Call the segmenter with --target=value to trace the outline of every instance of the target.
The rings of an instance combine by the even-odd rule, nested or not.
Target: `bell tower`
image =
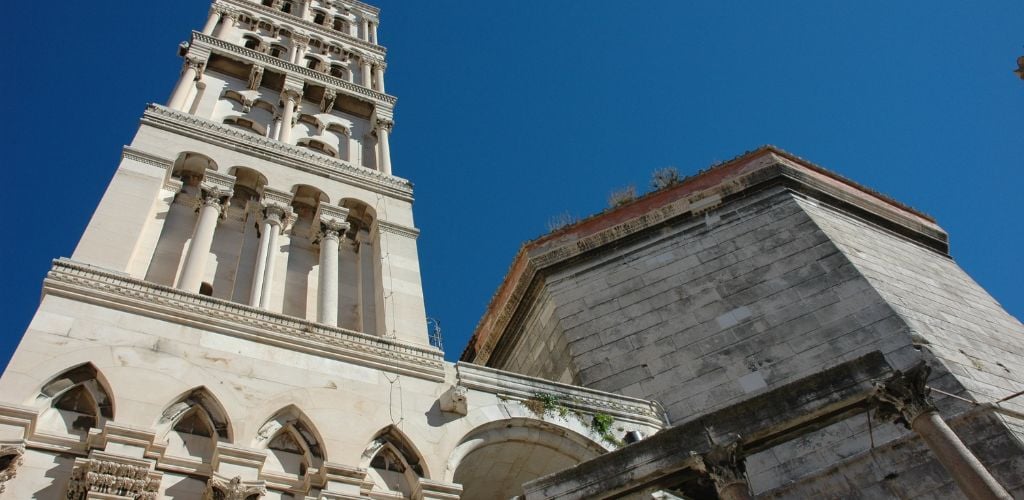
[[[272,0],[216,0],[204,27],[178,48],[185,63],[166,105],[152,104],[146,110],[135,138],[123,151],[122,160],[73,255],[72,261],[124,274],[133,278],[252,307],[254,313],[278,314],[357,332],[419,344],[428,344],[412,211],[412,189],[409,181],[393,175],[389,144],[396,99],[384,91],[385,49],[378,41],[379,9],[356,1]]]

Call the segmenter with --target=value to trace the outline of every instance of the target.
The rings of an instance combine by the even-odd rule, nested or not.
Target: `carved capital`
[[[382,60],[379,60],[374,63],[375,68],[383,72],[386,68],[387,67],[387,63]]]
[[[204,58],[191,54],[185,56],[183,68],[183,71],[190,69],[196,70],[196,75],[195,80],[199,80],[204,70],[206,62]]]
[[[377,118],[375,124],[375,130],[384,130],[391,133],[394,124],[392,120],[385,119],[381,118]]]
[[[291,101],[293,105],[297,105],[301,101],[302,95],[302,91],[298,89],[288,88],[287,87],[281,90],[280,96],[281,94],[282,105],[287,105],[287,101]]]
[[[206,490],[203,496],[203,500],[250,500],[254,495],[258,498],[266,494],[267,490],[263,481],[253,482],[243,482],[239,476],[229,479],[225,479],[214,476],[208,480]]]
[[[315,220],[319,223],[319,231],[316,236],[316,241],[320,241],[328,239],[340,240],[341,235],[349,229],[350,225],[347,221],[348,215],[348,209],[321,202],[318,207]]]
[[[233,193],[234,181],[234,177],[218,173],[214,171],[207,171],[203,179],[200,184],[199,208],[204,207],[215,207],[223,216],[223,210],[228,204],[229,200]]]
[[[6,482],[15,477],[19,468],[23,462],[24,447],[19,445],[4,445],[0,447],[0,493],[5,492]]]
[[[874,400],[879,405],[877,414],[882,418],[892,419],[897,423],[901,423],[910,428],[916,418],[926,413],[936,410],[926,383],[931,370],[927,364],[921,362],[905,372],[897,371],[894,375],[884,382],[876,382]]]
[[[310,36],[300,33],[295,32],[292,36],[292,42],[297,46],[308,47],[310,40]]]

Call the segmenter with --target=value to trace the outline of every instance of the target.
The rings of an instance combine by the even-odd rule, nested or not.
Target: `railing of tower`
[[[443,352],[442,332],[440,323],[437,319],[428,317],[427,319],[429,344],[434,347]]]

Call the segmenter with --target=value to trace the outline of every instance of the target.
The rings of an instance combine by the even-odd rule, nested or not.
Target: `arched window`
[[[51,408],[43,414],[44,425],[49,424],[53,428],[62,428],[70,433],[85,435],[90,428],[99,427],[104,420],[113,419],[113,404],[110,392],[95,366],[89,362],[66,371],[52,379],[42,387],[37,399]]]
[[[338,151],[330,145],[320,140],[308,138],[304,138],[297,141],[297,145],[305,147],[334,158],[338,158]]]
[[[280,59],[284,59],[287,55],[288,51],[284,46],[275,44],[269,48],[268,54],[276,58]]]
[[[333,29],[340,32],[347,33],[349,32],[349,28],[348,24],[346,20],[340,17],[335,17],[333,25]]]
[[[314,23],[320,25],[325,25],[327,18],[327,14],[324,12],[319,10],[315,10],[313,20]]]
[[[394,426],[388,426],[377,434],[363,453],[361,463],[367,470],[367,479],[373,483],[373,491],[399,493],[406,498],[411,498],[420,479],[426,476],[422,463],[422,457],[406,437]]]
[[[249,49],[258,51],[261,45],[261,41],[257,38],[252,36],[246,36],[242,38],[244,41],[243,46]]]
[[[245,117],[232,116],[225,119],[224,123],[235,127],[247,130],[252,131],[262,136],[266,136],[266,128],[265,126]]]
[[[344,65],[338,64],[331,64],[330,72],[331,76],[332,76],[346,80],[349,80],[348,76],[350,72]]]
[[[267,459],[263,469],[265,473],[280,476],[303,477],[311,467],[320,468],[325,460],[320,437],[307,417],[296,406],[290,406],[280,410],[257,431],[256,447],[268,449]]]
[[[281,3],[280,10],[285,13],[292,13],[293,11],[293,5],[290,1],[285,1]]]
[[[217,441],[231,442],[230,427],[224,408],[205,387],[199,387],[188,392],[179,397],[163,411],[157,425],[157,429],[163,429],[168,443],[167,453],[171,455],[192,457],[208,463],[212,460],[213,451]]]

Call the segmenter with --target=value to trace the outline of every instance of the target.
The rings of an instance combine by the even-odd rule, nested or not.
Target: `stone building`
[[[206,25],[181,47],[185,67],[167,105],[149,105],[71,259],[56,259],[44,282],[41,303],[0,382],[0,490],[4,498],[95,499],[483,498],[516,496],[524,482],[603,454],[629,433],[652,434],[663,426],[663,412],[650,402],[462,363],[444,363],[441,350],[431,344],[424,312],[410,182],[392,173],[388,140],[396,98],[384,92],[385,49],[377,41],[378,10],[355,0],[216,0]]]
[[[73,256],[55,261],[43,284],[42,302],[0,382],[0,494],[7,498],[339,499],[344,498],[632,498],[995,497],[1024,494],[1023,400],[1024,328],[957,267],[948,254],[946,233],[929,217],[770,146],[533,241],[522,249],[458,364],[447,363],[431,340],[424,312],[410,182],[393,174],[388,145],[396,99],[384,91],[385,49],[377,40],[378,9],[354,0],[215,0],[207,24],[180,48],[185,65],[167,105],[150,104]]]
[[[956,498],[963,492],[974,498],[1024,497],[1024,356],[1024,327],[958,267],[948,254],[947,236],[932,218],[774,147],[763,147],[671,186],[528,243],[521,249],[461,359],[470,362],[663,403],[672,429],[575,468],[526,485],[526,498],[597,498],[665,489],[681,496],[714,496],[710,478],[724,498],[743,498],[748,490],[762,498]],[[914,429],[892,424],[894,418]]]

